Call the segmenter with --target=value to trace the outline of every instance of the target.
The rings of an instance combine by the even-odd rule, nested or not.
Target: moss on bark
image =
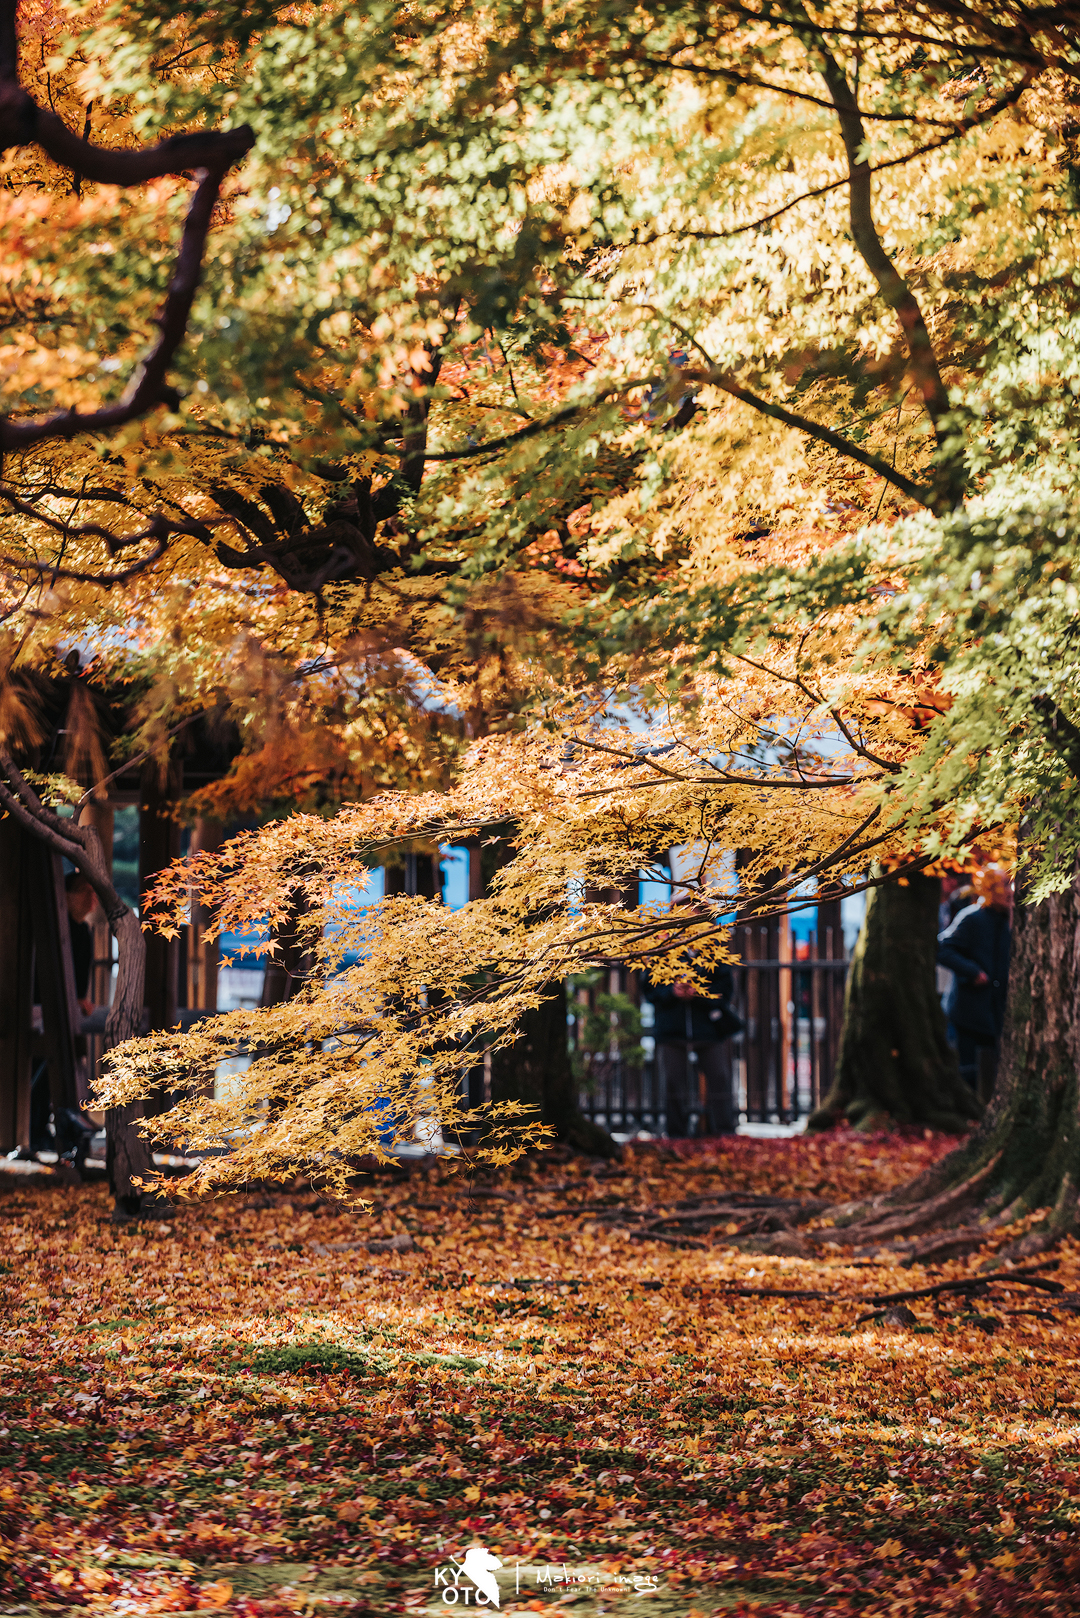
[[[868,1129],[896,1124],[918,1124],[959,1133],[981,1114],[980,1105],[959,1075],[956,1058],[947,1041],[945,1020],[936,991],[935,966],[940,882],[917,874],[903,882],[888,883],[870,890],[864,923],[852,958],[846,984],[843,1026],[832,1089],[809,1121],[809,1128],[828,1128],[844,1117],[857,1128]]]
[[[997,1087],[980,1124],[960,1147],[914,1181],[869,1202],[836,1211],[847,1241],[877,1244],[885,1233],[892,1237],[949,1229],[958,1239],[956,1251],[983,1244],[997,1230],[1042,1209],[1045,1216],[1011,1244],[995,1253],[992,1263],[1033,1256],[1080,1227],[1080,878],[1075,878],[1068,889],[1033,907],[1018,907],[1014,923],[1008,999]],[[949,1244],[938,1242],[934,1250],[940,1258]],[[926,1254],[922,1242],[912,1261]]]

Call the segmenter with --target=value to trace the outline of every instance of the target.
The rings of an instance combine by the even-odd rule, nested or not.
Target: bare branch
[[[0,564],[16,573],[31,573],[54,582],[60,579],[94,585],[107,589],[126,582],[144,572],[156,563],[165,552],[168,545],[163,538],[157,544],[152,553],[125,568],[109,573],[67,568],[55,562],[44,563],[29,559],[17,558],[0,552]]]
[[[150,539],[167,537],[165,530],[186,533],[209,542],[212,537],[209,527],[193,519],[177,520],[155,515],[144,530],[128,535],[117,535],[111,530],[93,522],[74,524],[45,512],[16,494],[6,486],[0,484],[0,496],[13,509],[31,518],[67,538],[98,538],[103,540],[112,554]],[[116,503],[125,503],[120,495],[108,496]]]
[[[542,420],[530,422],[528,426],[496,439],[459,450],[427,453],[425,460],[435,462],[460,460],[487,454],[538,435],[549,428],[594,408],[610,397],[618,397],[638,387],[646,387],[664,381],[665,377],[655,376],[613,385],[589,401],[567,407]]]
[[[714,774],[709,777],[693,777],[657,764],[653,759],[632,754],[574,735],[571,740],[576,746],[613,755],[635,766],[646,766],[664,777],[683,784],[713,786],[719,781],[732,785],[802,790],[821,789],[854,784],[856,778],[850,774],[829,776],[823,779],[781,779],[765,774],[748,774],[729,771],[704,759]],[[617,792],[647,789],[663,784],[656,781],[646,781],[587,791],[577,795],[582,800],[598,796],[609,796]]]
[[[784,683],[792,684],[818,707],[825,707],[856,755],[891,774],[899,774],[901,766],[893,761],[887,760],[872,752],[857,740],[837,709],[830,705],[799,676],[790,676],[774,670],[744,654],[732,654],[740,661]]]

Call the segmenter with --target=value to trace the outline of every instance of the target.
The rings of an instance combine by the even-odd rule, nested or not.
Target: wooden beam
[[[30,1145],[30,1111],[33,973],[33,948],[29,886],[25,845],[28,840],[21,827],[10,817],[0,822],[0,1151],[7,1152]]]
[[[37,837],[25,838],[26,862],[30,877],[32,922],[37,984],[42,1006],[45,1054],[48,1065],[50,1094],[54,1115],[62,1109],[76,1109],[80,1106],[76,1038],[81,1027],[81,1015],[77,1001],[62,858]]]
[[[180,825],[174,817],[175,803],[181,791],[180,766],[170,763],[164,783],[155,762],[144,771],[139,824],[139,876],[140,912],[147,910],[146,896],[157,875],[171,864],[180,855]],[[165,938],[155,932],[146,932],[145,998],[151,1030],[171,1029],[176,1026],[179,955],[179,940]]]

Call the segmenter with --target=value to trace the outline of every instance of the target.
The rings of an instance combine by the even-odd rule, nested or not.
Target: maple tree
[[[194,1096],[174,1117],[195,1138],[222,1140],[270,1100],[267,1131],[205,1169],[208,1179],[325,1155],[327,1143],[374,1150],[380,1108],[452,1110],[462,1061],[483,1046],[497,1054],[555,977],[613,957],[677,975],[720,956],[723,943],[692,909],[668,918],[609,902],[664,845],[702,846],[697,898],[722,917],[732,902],[728,856],[738,848],[744,907],[774,908],[807,879],[847,892],[875,857],[909,871],[1021,820],[1036,909],[1019,926],[1026,979],[1058,1017],[1061,981],[1040,962],[1072,868],[1071,582],[1074,22],[1068,9],[848,8],[685,6],[572,8],[553,29],[509,9],[479,21],[463,11],[220,9],[182,19],[150,3],[113,10],[56,67],[68,96],[101,99],[127,141],[152,121],[199,127],[224,107],[257,130],[173,367],[187,392],[124,434],[5,468],[12,538],[5,566],[42,611],[41,582],[52,579],[48,635],[139,625],[175,712],[214,699],[244,709],[249,739],[231,784],[254,800],[304,776],[328,689],[399,692],[404,733],[417,707],[461,719],[456,779],[444,793],[271,828],[164,885],[179,908],[199,880],[223,917],[290,917],[302,888],[323,978],[341,937],[368,952],[361,966],[260,1019],[124,1052],[109,1093],[131,1105],[147,1083],[207,1070],[230,1040],[268,1049],[217,1111]],[[14,387],[105,391],[155,300],[156,229],[176,195],[70,200],[86,259],[76,283],[60,274],[58,237],[22,189],[10,205],[21,226],[12,295],[50,278],[58,296],[13,361]],[[360,864],[395,837],[481,831],[511,820],[518,853],[490,897],[455,920],[394,900],[372,939],[339,903]],[[1056,1198],[1075,1131],[1075,1064],[1067,1057],[1038,1138],[1039,1173],[1014,1117],[1041,1065],[1017,1050],[990,1118],[965,1149],[972,1178],[994,1161],[1001,1212]],[[357,782],[381,739],[343,703],[336,730]],[[260,749],[260,719],[292,679],[305,695]],[[280,673],[263,690],[237,673],[257,644]],[[41,365],[42,335],[62,305],[67,346]],[[164,540],[146,527],[162,512],[177,522]],[[138,545],[115,575],[104,556]],[[309,1077],[322,1099],[302,1123]],[[97,252],[105,225],[124,253]]]

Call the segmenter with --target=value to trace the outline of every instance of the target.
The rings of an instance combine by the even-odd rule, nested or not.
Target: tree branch
[[[162,403],[177,407],[180,398],[166,387],[166,374],[185,336],[193,300],[201,274],[202,260],[213,211],[227,165],[206,171],[198,185],[186,219],[175,271],[159,321],[160,337],[151,352],[137,368],[119,404],[84,413],[73,410],[31,420],[0,419],[0,452],[20,450],[48,439],[68,440],[83,433],[108,430],[135,420]]]
[[[631,59],[646,65],[718,79],[742,87],[759,89],[795,99],[830,111],[834,110],[832,101],[798,90],[726,68],[693,63],[679,63],[666,58],[642,57],[635,56]],[[877,114],[863,111],[860,116],[875,122],[903,122],[955,130],[962,120],[921,117],[916,114],[895,113]]]
[[[144,530],[130,535],[118,535],[98,523],[88,522],[74,525],[41,510],[0,484],[0,496],[10,507],[68,538],[99,538],[104,541],[111,555],[149,539],[168,537],[168,531],[183,532],[209,542],[212,536],[208,527],[194,519],[175,520],[158,513],[153,516]],[[104,496],[117,503],[125,503],[120,495],[113,494]]]
[[[822,58],[821,71],[835,108],[848,162],[849,206],[852,235],[859,252],[878,285],[881,295],[895,312],[903,331],[914,381],[935,430],[939,453],[945,449],[948,432],[945,423],[951,406],[922,310],[905,278],[899,273],[884,247],[874,221],[872,201],[872,169],[862,154],[867,142],[864,122],[854,93],[842,68],[825,44],[818,29],[800,3],[796,8],[813,38]],[[954,506],[962,498],[964,482],[962,463],[954,453],[938,470],[933,491],[924,504]],[[1021,83],[1021,90],[1031,76],[1031,69]]]
[[[484,455],[525,440],[602,403],[605,399],[627,393],[635,388],[655,385],[666,380],[661,376],[654,376],[612,386],[589,401],[567,407],[542,420],[534,421],[524,428],[490,441],[458,450],[427,453],[426,460],[434,462],[451,461]]]
[[[72,410],[37,419],[0,418],[0,455],[50,439],[68,440],[84,432],[105,431],[133,421],[162,403],[177,408],[180,397],[166,385],[167,372],[185,336],[214,209],[226,173],[254,144],[254,134],[247,125],[234,130],[179,135],[142,151],[109,151],[73,134],[54,113],[43,111],[19,85],[17,74],[17,0],[0,0],[0,151],[35,143],[57,162],[80,177],[123,187],[195,169],[199,178],[185,221],[172,279],[158,323],[160,332],[157,342],[135,372],[119,404],[84,413]]]
[[[909,152],[868,167],[868,173],[872,176],[913,161],[937,150],[984,124],[1015,103],[1028,85],[1032,75],[1027,75],[1020,83],[1005,93],[989,106],[956,124],[950,132]],[[650,237],[635,237],[633,246],[649,245],[677,233],[681,239],[708,240],[725,240],[762,228],[801,204],[828,194],[849,183],[847,175],[801,193],[767,214],[722,231],[669,231]]]
[[[206,131],[177,135],[143,151],[101,148],[71,132],[58,116],[37,106],[32,97],[18,85],[13,76],[0,74],[0,150],[36,143],[61,166],[72,170],[82,179],[124,188],[143,184],[154,179],[200,169],[227,171],[253,147],[255,138],[249,125],[222,131]]]
[[[772,669],[743,654],[733,654],[737,659],[782,682],[792,684],[818,707],[828,707],[828,711],[845,739],[857,756],[890,774],[900,774],[901,765],[882,758],[857,741],[850,729],[836,708],[827,704],[825,699],[811,688],[801,677],[788,675]]]
[[[818,790],[854,784],[856,778],[850,774],[829,776],[824,779],[778,779],[765,775],[752,775],[726,770],[705,760],[714,773],[711,777],[693,777],[660,765],[649,757],[637,757],[629,753],[580,737],[571,737],[572,745],[613,755],[635,766],[644,765],[664,777],[683,784],[711,786],[721,779],[725,784],[800,790]],[[647,781],[588,791],[575,795],[580,799],[657,786],[661,782]]]
[[[801,431],[872,470],[892,484],[908,497],[924,507],[932,507],[933,490],[921,486],[897,471],[886,461],[860,448],[857,444],[823,425],[763,399],[733,381],[727,373],[716,369],[696,372],[688,369],[682,372],[688,378],[712,385],[770,418]]]

